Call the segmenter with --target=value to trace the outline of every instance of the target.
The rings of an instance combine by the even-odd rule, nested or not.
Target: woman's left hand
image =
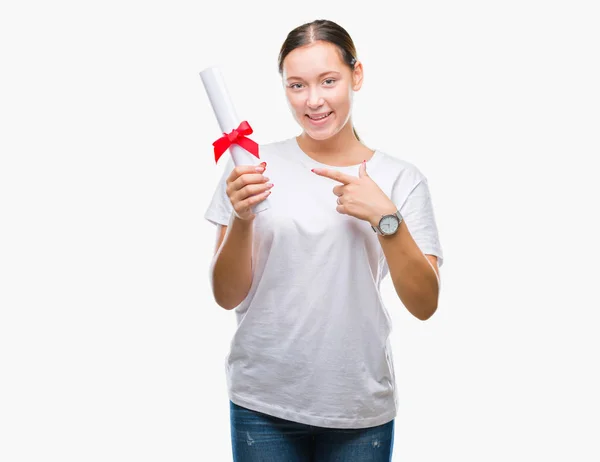
[[[369,176],[366,171],[366,162],[363,162],[359,168],[359,176],[357,177],[343,173],[339,171],[330,169],[318,168],[312,170],[315,174],[329,178],[343,184],[333,187],[333,193],[338,197],[336,210],[340,213],[349,215],[359,219],[367,221],[372,225],[378,225],[382,215],[391,214],[395,213],[397,209],[395,205],[390,199]]]

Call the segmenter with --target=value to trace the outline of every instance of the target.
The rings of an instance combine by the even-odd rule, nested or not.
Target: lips
[[[308,117],[312,120],[320,120],[325,118],[330,115],[333,111],[329,111],[331,112],[326,112],[315,114],[307,114]]]

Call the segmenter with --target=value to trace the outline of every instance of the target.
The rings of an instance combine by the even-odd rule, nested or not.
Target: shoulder
[[[410,185],[415,186],[422,181],[426,181],[426,177],[420,168],[419,168],[412,162],[400,157],[393,155],[381,150],[377,150],[380,156],[378,168],[387,172],[394,177],[395,182],[399,182]]]
[[[298,166],[299,159],[300,155],[297,151],[297,144],[294,138],[285,138],[287,139],[277,140],[259,144],[259,153],[260,161],[257,160],[257,163],[263,161],[267,163],[267,171],[276,172],[280,172],[292,170]]]
[[[287,139],[272,141],[264,143],[259,143],[259,155],[274,156],[281,155],[288,151],[292,149],[294,138],[287,138]]]

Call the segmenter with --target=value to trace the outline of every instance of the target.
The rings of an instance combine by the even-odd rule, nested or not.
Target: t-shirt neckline
[[[290,138],[290,143],[291,143],[301,162],[306,165],[312,167],[331,169],[341,169],[356,170],[361,164],[352,165],[346,166],[334,166],[319,162],[315,160],[309,156],[301,149],[295,136]],[[371,158],[367,162],[367,168],[373,165],[379,158],[381,154],[379,150],[375,149],[373,154]]]

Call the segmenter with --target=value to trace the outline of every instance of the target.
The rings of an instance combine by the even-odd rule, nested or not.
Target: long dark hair
[[[352,39],[346,30],[335,22],[329,20],[319,19],[299,26],[292,30],[288,35],[281,48],[278,59],[278,70],[281,75],[283,74],[283,61],[288,54],[295,49],[318,41],[325,41],[336,45],[340,52],[343,61],[352,71],[357,60],[357,55],[355,46]],[[356,131],[353,127],[354,134],[360,142],[360,139]]]

